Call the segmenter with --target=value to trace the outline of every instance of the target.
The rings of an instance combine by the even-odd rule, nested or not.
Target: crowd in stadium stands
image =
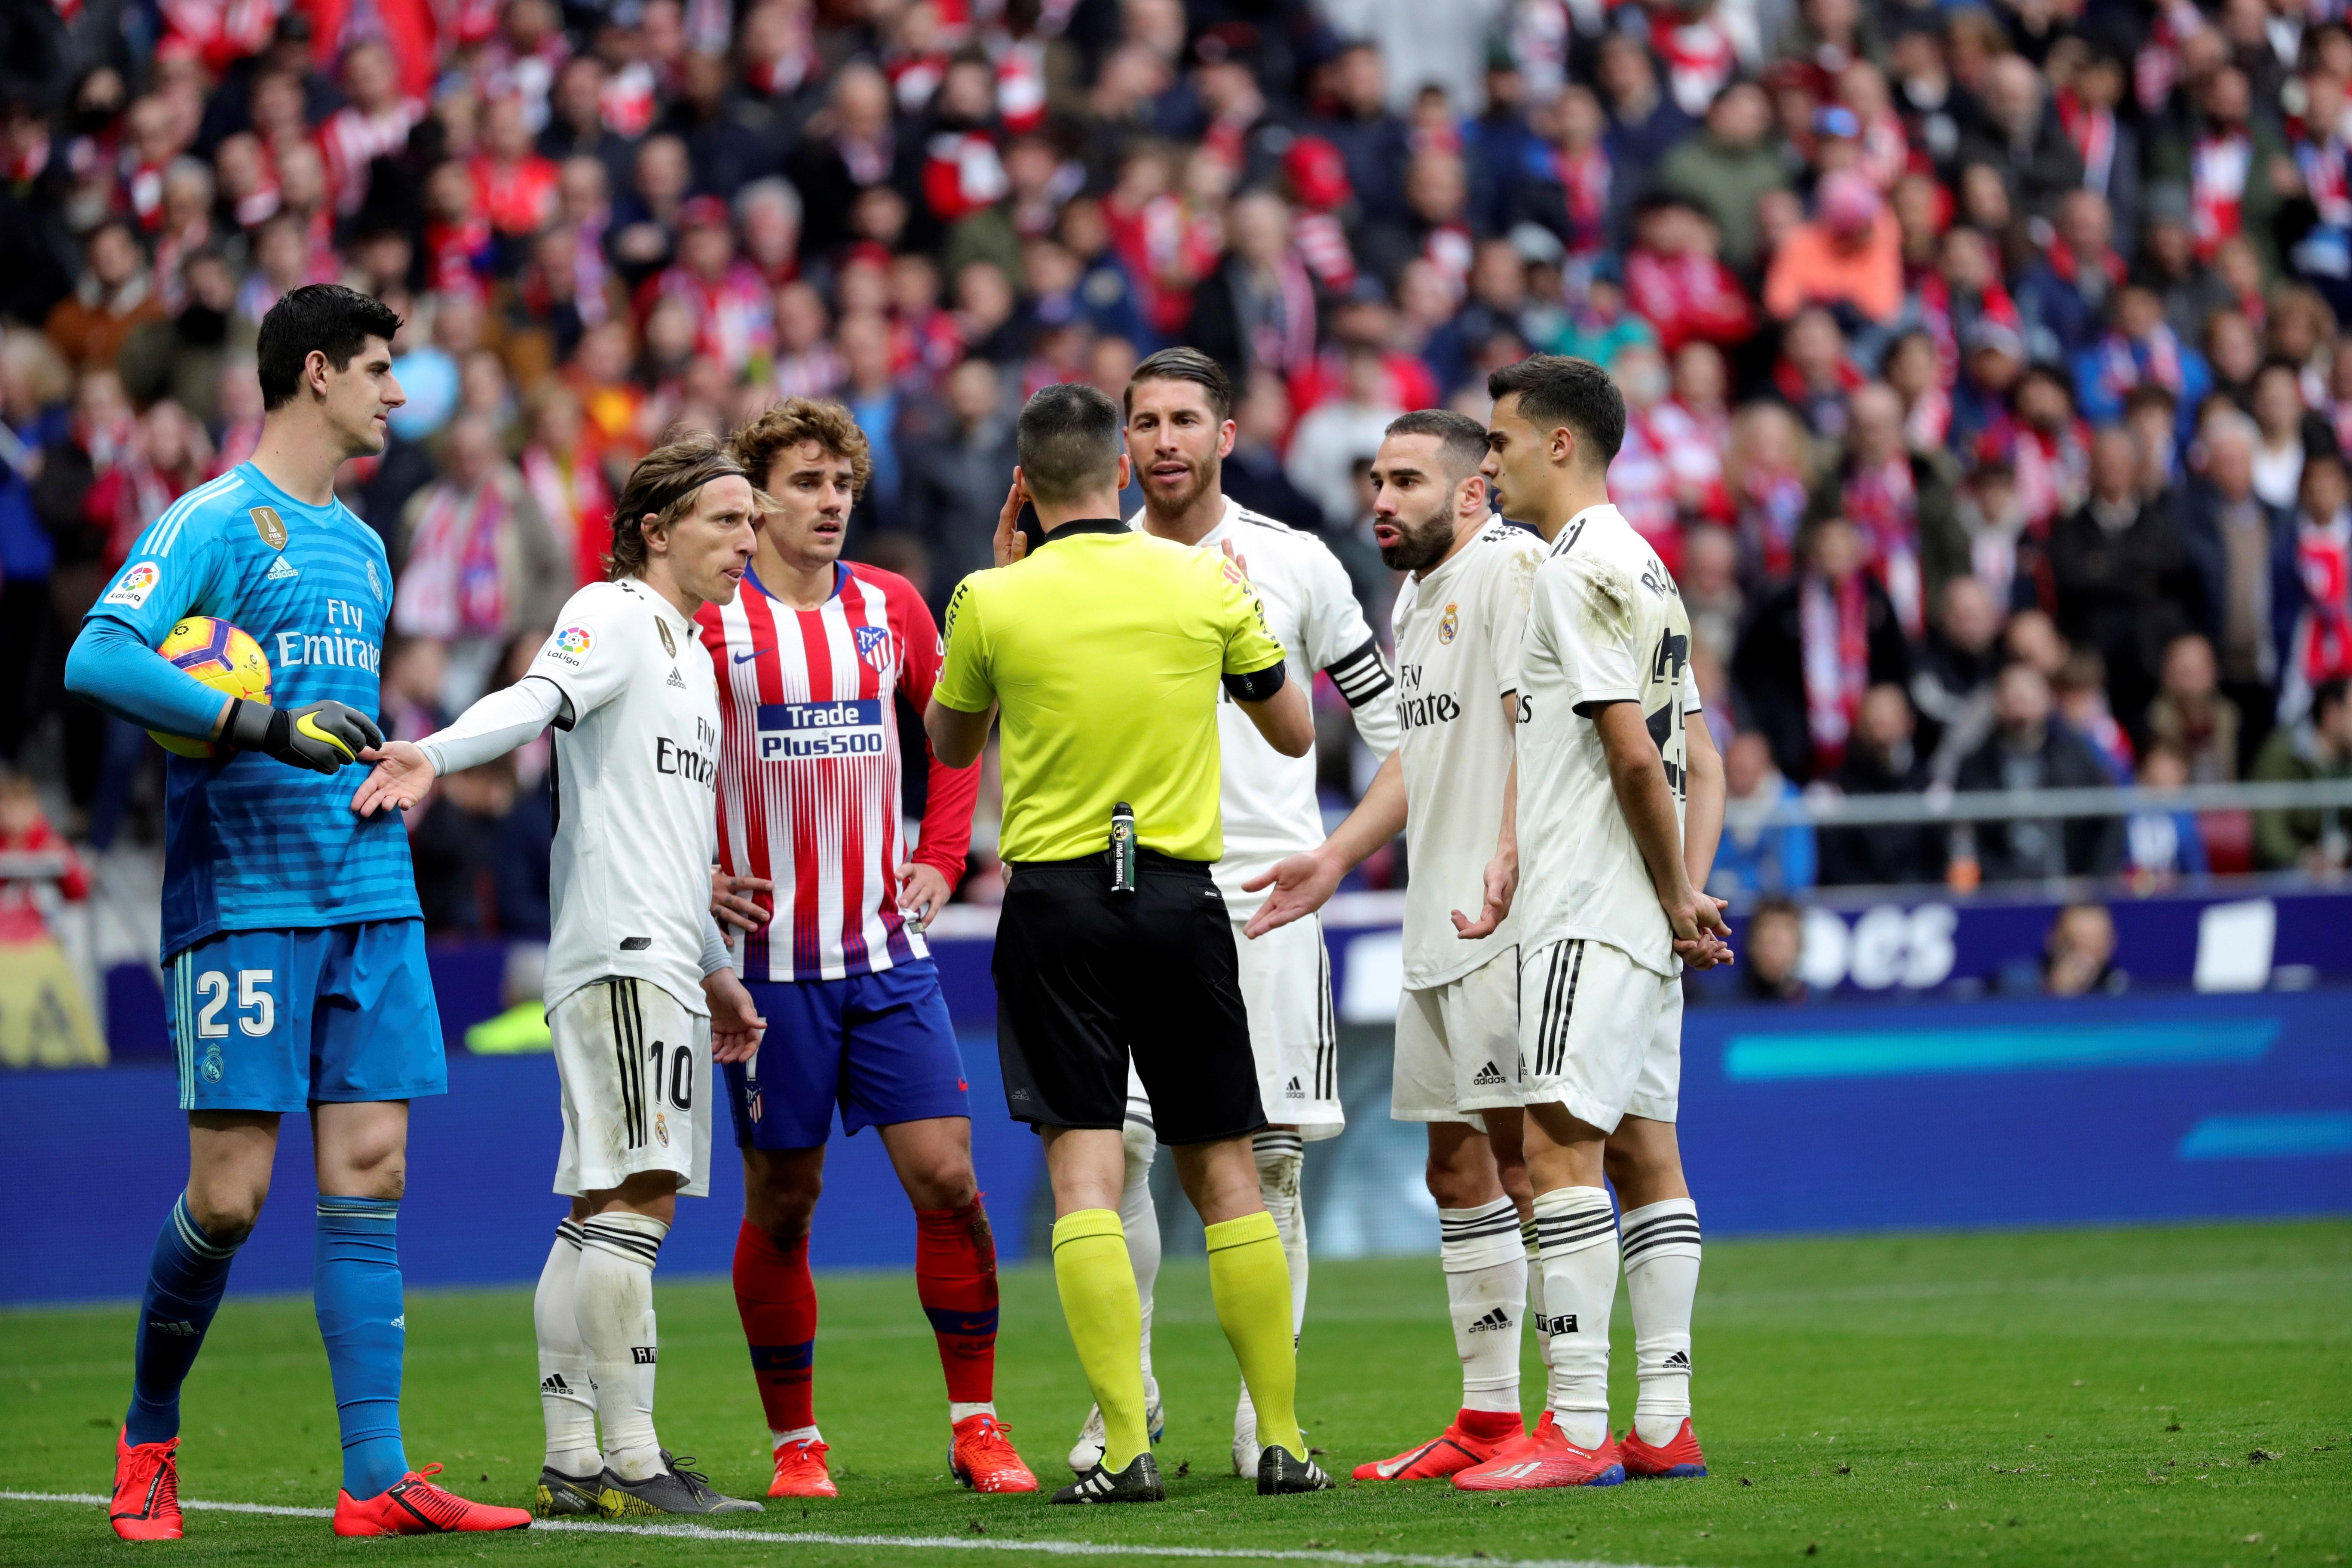
[[[64,700],[58,672],[72,627],[144,522],[252,449],[260,413],[250,354],[257,321],[285,289],[339,279],[405,316],[394,446],[342,479],[399,573],[383,682],[388,731],[413,739],[521,669],[574,582],[596,577],[616,476],[672,426],[730,428],[785,394],[841,398],[875,448],[850,551],[910,575],[936,606],[988,553],[1022,399],[1056,380],[1119,389],[1139,354],[1184,342],[1220,358],[1242,389],[1227,493],[1328,540],[1382,626],[1393,584],[1369,542],[1366,463],[1396,412],[1442,403],[1484,416],[1486,373],[1534,351],[1584,354],[1610,367],[1631,407],[1612,491],[1680,578],[1700,681],[1737,802],[1797,795],[2330,777],[2352,774],[2352,37],[2334,0],[2043,0],[1936,5],[1889,0],[20,0],[0,17],[0,748],[62,780],[79,836],[101,847],[152,803],[158,755],[131,730]],[[2210,870],[2341,868],[2347,844],[2333,814],[1995,823],[1979,830],[1734,828],[1717,890],[2122,874],[2146,888]],[[444,785],[412,824],[430,919],[450,930],[545,929],[545,743]],[[1336,739],[1325,773],[1338,798],[1363,775]],[[963,892],[990,896],[985,854]]]

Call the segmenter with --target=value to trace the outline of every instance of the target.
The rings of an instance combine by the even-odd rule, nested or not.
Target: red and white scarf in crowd
[[[2063,131],[2082,159],[2084,166],[2084,188],[2103,194],[2107,192],[2114,166],[2117,138],[2116,119],[2111,109],[2086,103],[2070,89],[2056,94],[2056,105]]]
[[[2161,6],[2146,41],[2134,61],[2134,87],[2142,110],[2151,115],[2160,111],[2183,73],[2181,45],[2186,38],[2203,30],[2208,25],[2195,0],[2170,0]]]
[[[1774,581],[1784,580],[1794,568],[1794,542],[1811,497],[1802,475],[1793,469],[1768,469],[1758,468],[1749,469],[1739,480],[1738,529],[1749,543],[1763,577]]]
[[[559,458],[535,443],[522,452],[520,466],[523,480],[548,525],[564,543],[574,565],[574,582],[581,585],[604,579],[600,552],[609,537],[605,529],[613,500],[595,460],[579,451]]]
[[[1612,171],[1609,156],[1598,143],[1579,153],[1560,152],[1557,157],[1557,173],[1561,184],[1570,228],[1566,247],[1570,256],[1584,256],[1601,249],[1605,242]]]
[[[650,129],[656,112],[657,80],[652,68],[643,61],[633,61],[609,77],[599,93],[599,107],[605,125],[616,134],[633,141]]]
[[[358,211],[367,194],[370,166],[375,158],[398,153],[405,148],[411,131],[425,114],[423,101],[406,99],[383,112],[371,115],[350,104],[333,113],[320,130],[318,139],[336,213],[348,217]]]
[[[1666,68],[1666,80],[1670,95],[1684,112],[1696,119],[1703,117],[1717,91],[1729,79],[1738,63],[1735,44],[1727,28],[1718,15],[1712,12],[1671,27],[1654,28],[1650,42]]]
[[[1005,42],[994,60],[997,114],[1008,134],[1019,135],[1041,127],[1045,121],[1046,107],[1045,49],[1044,38],[1034,37]]]
[[[1916,489],[1908,457],[1897,457],[1874,468],[1857,469],[1844,483],[1843,495],[1845,516],[1860,531],[1870,548],[1870,567],[1885,587],[1906,633],[1916,638],[1924,629],[1925,589],[1919,557]]]
[[[2295,565],[2304,588],[2304,607],[2294,635],[2293,664],[2307,689],[2328,679],[2352,678],[2352,513],[2340,513],[2325,524],[2313,522],[2306,515],[2298,519]]]
[[[2029,528],[2038,536],[2045,535],[2056,518],[2075,509],[2088,496],[2090,433],[2083,420],[2070,420],[2057,431],[2046,431],[2021,421],[2017,422],[2011,450],[2019,506]]]
[[[2191,226],[2200,258],[2210,261],[2222,244],[2242,233],[2243,192],[2252,170],[2252,142],[2242,129],[2224,134],[2199,136],[2193,145],[2191,169]]]
[[[994,142],[984,132],[943,132],[930,138],[920,176],[922,191],[928,206],[941,222],[951,223],[1003,199],[1010,185]]]
[[[696,354],[717,361],[733,376],[740,374],[754,355],[770,350],[774,342],[772,301],[769,289],[754,268],[738,259],[717,282],[707,282],[682,267],[668,268],[656,282],[656,296],[678,300],[688,306],[697,324]]]
[[[1842,763],[1869,680],[1867,597],[1862,575],[1855,574],[1835,584],[1816,574],[1808,574],[1800,590],[1800,632],[1808,726],[1817,776],[1834,771]]]
[[[2347,146],[2341,132],[2330,132],[2321,141],[2306,140],[2298,143],[2294,156],[2322,225],[2339,229],[2352,229],[2352,171],[2347,170]]]
[[[493,637],[505,630],[508,597],[499,560],[499,536],[507,521],[508,505],[497,484],[488,480],[468,492],[448,480],[434,485],[418,521],[406,565],[398,583],[393,618],[400,633],[447,640],[460,637]]]
[[[180,38],[194,46],[205,66],[216,75],[237,60],[257,54],[269,43],[285,0],[163,0],[159,7],[165,24],[166,37]],[[69,22],[79,8],[79,0],[54,0],[59,16]]]
[[[1343,225],[1329,212],[1300,210],[1293,221],[1294,247],[1310,273],[1328,292],[1344,293],[1353,286],[1358,268]]]
[[[1905,429],[1906,443],[1915,449],[1934,450],[1944,447],[1949,434],[1953,413],[1952,401],[1948,392],[1940,386],[1930,386],[1922,392],[1912,403],[1906,416]]]

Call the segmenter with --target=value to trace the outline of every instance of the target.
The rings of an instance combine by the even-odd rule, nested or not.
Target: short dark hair
[[[1604,470],[1623,445],[1627,412],[1622,395],[1602,367],[1588,360],[1558,354],[1536,354],[1492,372],[1488,378],[1488,395],[1496,400],[1517,394],[1521,416],[1542,430],[1566,426],[1577,436],[1580,447],[1592,447]]]
[[[1130,374],[1122,397],[1122,416],[1131,416],[1134,386],[1150,379],[1190,382],[1202,387],[1213,416],[1220,422],[1231,417],[1234,392],[1229,374],[1216,360],[1194,348],[1181,346],[1158,351],[1141,361]]]
[[[1035,393],[1023,408],[1018,419],[1018,459],[1024,486],[1034,500],[1049,505],[1066,503],[1091,490],[1114,485],[1120,447],[1121,422],[1117,405],[1100,390],[1079,382],[1051,384]]]
[[[1435,408],[1407,412],[1391,422],[1385,428],[1384,437],[1424,436],[1437,438],[1441,454],[1449,470],[1449,478],[1456,483],[1482,467],[1489,448],[1485,427],[1466,416],[1450,409]]]
[[[402,319],[381,301],[338,284],[313,284],[290,289],[268,310],[258,330],[256,353],[265,410],[276,410],[293,401],[299,388],[303,367],[310,352],[321,353],[334,370],[342,371],[363,348],[369,337],[382,337],[388,344],[402,327]]]
[[[2315,721],[2327,710],[2338,706],[2352,699],[2352,684],[2341,676],[2317,682],[2312,691],[2310,712]]]

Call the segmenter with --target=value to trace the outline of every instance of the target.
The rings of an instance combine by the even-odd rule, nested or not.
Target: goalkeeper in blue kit
[[[408,1466],[398,1420],[405,1322],[396,1238],[410,1099],[444,1092],[446,1076],[405,831],[397,816],[355,816],[338,769],[376,754],[380,658],[393,586],[383,542],[332,491],[342,461],[383,450],[389,413],[405,401],[390,366],[399,319],[383,304],[341,287],[318,284],[289,291],[261,323],[257,358],[267,417],[254,458],[183,496],[146,530],[85,620],[65,671],[68,689],[111,714],[150,729],[212,742],[210,757],[173,756],[168,763],[163,951],[182,1109],[189,1114],[190,1176],[156,1240],[141,1307],[131,1404],[118,1440],[110,1523],[123,1540],[176,1539],[184,1532],[176,1471],[180,1391],[221,1300],[233,1260],[267,1196],[282,1114],[310,1112],[319,1189],[313,1299],[332,1374],[343,1456],[335,1533],[373,1535],[524,1528],[529,1513],[457,1499]],[[224,696],[154,651],[178,620],[193,615],[218,617],[250,634],[271,662],[269,702]]]

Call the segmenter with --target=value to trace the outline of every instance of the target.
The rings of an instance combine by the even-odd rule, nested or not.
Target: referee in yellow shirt
[[[1261,1495],[1324,1489],[1331,1481],[1307,1457],[1297,1426],[1290,1287],[1281,1241],[1261,1197],[1251,1135],[1265,1125],[1228,918],[1209,870],[1222,854],[1217,707],[1222,688],[1283,754],[1303,756],[1314,742],[1308,694],[1291,683],[1255,596],[1232,563],[1125,527],[1116,500],[1129,478],[1118,405],[1090,386],[1060,384],[1036,393],[1020,415],[1017,467],[995,538],[995,568],[965,578],[948,606],[945,664],[925,720],[934,752],[951,767],[979,757],[993,715],[1002,712],[1004,806],[1000,847],[1010,874],[994,950],[1001,1061],[1011,1115],[1039,1128],[1056,1204],[1054,1267],[1066,1321],[1107,1426],[1103,1460],[1052,1500],[1060,1503],[1160,1500],[1165,1496],[1146,1429],[1139,1299],[1117,1210],[1126,1167],[1122,1140],[1129,1054],[1150,1099],[1155,1125],[1206,1228],[1214,1304],[1258,1412]],[[1033,553],[1014,523],[1024,500],[1033,503],[1046,536]]]

